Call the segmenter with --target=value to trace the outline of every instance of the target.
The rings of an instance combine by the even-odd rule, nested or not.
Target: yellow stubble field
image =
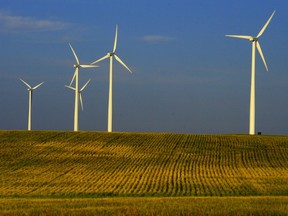
[[[12,213],[22,208],[9,209],[13,204],[26,202],[30,200],[31,206],[30,212],[36,209],[37,203],[45,202],[49,206],[46,210],[52,209],[56,199],[60,199],[62,204],[67,205],[66,200],[72,200],[85,203],[93,209],[92,203],[101,203],[106,198],[119,207],[122,199],[124,207],[125,200],[147,202],[146,206],[159,203],[159,210],[157,214],[161,214],[160,208],[169,212],[169,208],[162,204],[171,202],[171,206],[180,206],[186,207],[180,211],[193,213],[192,209],[187,208],[187,203],[191,202],[189,206],[207,204],[207,212],[202,207],[203,213],[213,211],[210,208],[216,200],[220,201],[216,206],[220,206],[223,201],[229,206],[235,208],[242,205],[227,203],[232,202],[240,202],[247,207],[251,201],[260,203],[266,213],[264,202],[270,205],[275,204],[275,208],[279,213],[287,211],[288,179],[288,136],[258,136],[236,135],[203,135],[160,133],[115,133],[93,132],[37,131],[30,132],[23,131],[0,131],[0,211],[10,210]],[[146,210],[128,207],[123,209],[119,208],[123,214],[127,208],[136,215]],[[150,212],[156,207],[149,207],[146,212]],[[250,210],[257,209],[255,203]],[[174,201],[181,203],[173,205]],[[171,212],[179,210],[174,208]]]

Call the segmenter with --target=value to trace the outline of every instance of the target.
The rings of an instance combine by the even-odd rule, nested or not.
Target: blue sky
[[[119,32],[117,54],[132,70],[133,74],[128,73],[119,63],[114,63],[114,72],[113,125],[114,131],[123,131],[193,133],[248,133],[251,54],[251,44],[247,41],[228,38],[224,34],[257,35],[275,9],[276,13],[260,41],[269,69],[267,73],[259,55],[257,55],[256,74],[256,130],[266,134],[288,134],[288,102],[287,98],[288,88],[288,30],[287,26],[288,14],[288,2],[284,0],[269,0],[263,1],[249,0],[205,0],[148,0],[144,1],[120,0],[3,0],[0,7],[0,57],[1,61],[0,78],[1,105],[0,110],[0,129],[27,129],[28,93],[20,78],[32,85],[45,81],[44,85],[34,92],[33,105],[33,130],[73,130],[74,93],[63,86],[69,83],[74,72],[74,58],[67,43],[71,43],[82,63],[91,63],[112,50],[116,24],[119,24]],[[98,69],[80,70],[80,86],[91,77],[91,81],[83,93],[84,111],[79,114],[79,130],[106,131],[107,127],[108,79],[109,61],[99,63]]]

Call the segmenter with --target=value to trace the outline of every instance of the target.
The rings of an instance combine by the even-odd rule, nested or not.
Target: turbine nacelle
[[[44,82],[42,82],[34,87],[32,87],[26,82],[22,79],[20,77],[21,82],[25,84],[28,88],[27,91],[31,91],[31,92],[41,86]]]
[[[42,82],[34,87],[31,87],[27,82],[20,78],[20,80],[23,84],[24,83],[25,86],[29,88],[27,89],[29,92],[29,102],[28,117],[28,128],[29,132],[31,129],[32,123],[31,119],[32,119],[31,115],[32,117],[32,94],[33,90],[34,90],[41,86],[44,82]]]
[[[80,64],[80,62],[77,55],[76,54],[76,53],[73,48],[71,44],[69,43],[70,48],[73,54],[76,61],[77,62],[73,65],[75,69],[76,68],[93,68],[98,67],[97,65],[93,65],[89,64],[90,65],[84,64]]]
[[[91,63],[90,65],[93,65],[106,59],[111,57],[115,57],[116,61],[117,61],[123,66],[131,73],[132,73],[132,72],[128,66],[116,55],[117,44],[118,34],[118,25],[116,25],[116,29],[114,43],[113,50],[112,52],[108,52],[105,56]]]
[[[244,39],[248,40],[253,43],[254,41],[255,43],[255,45],[261,57],[263,62],[267,72],[268,70],[268,69],[265,58],[262,51],[261,47],[258,41],[259,39],[265,31],[269,24],[275,13],[275,11],[274,11],[268,20],[262,28],[256,37],[249,36],[245,35],[225,35],[228,37],[235,38]]]
[[[251,39],[248,39],[252,42],[257,42],[259,38],[255,37],[251,37]]]
[[[83,112],[83,105],[82,94],[83,90],[84,90],[91,80],[90,78],[83,86],[79,91],[78,89],[78,93],[80,97],[79,97],[82,110]],[[67,85],[64,86],[75,91],[76,93],[76,88],[71,86],[72,85],[67,86]]]
[[[73,54],[76,61],[76,63],[72,66],[76,69],[74,73],[74,74],[70,83],[70,87],[71,85],[76,77],[76,76],[78,72],[79,68],[94,68],[99,67],[98,65],[94,65],[88,64],[90,65],[84,64],[80,64],[80,62],[76,54],[76,53],[73,48],[71,44],[69,43],[70,48]]]

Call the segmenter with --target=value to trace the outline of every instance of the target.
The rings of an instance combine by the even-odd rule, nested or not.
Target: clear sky
[[[256,130],[266,134],[288,134],[288,0],[217,0],[120,0],[1,0],[0,11],[0,102],[0,129],[19,129],[23,130],[27,128],[28,94],[27,89],[19,79],[23,79],[33,86],[45,81],[33,94],[33,130],[73,130],[74,92],[63,86],[69,84],[74,72],[74,58],[68,44],[72,44],[81,62],[85,64],[93,62],[112,50],[116,23],[119,27],[117,54],[132,70],[133,74],[128,73],[121,65],[115,62],[114,67],[113,131],[196,133],[232,133],[243,134],[248,133],[251,62],[251,42],[244,40],[228,38],[224,34],[240,34],[256,36],[275,9],[276,14],[263,35],[259,40],[269,68],[267,73],[258,53],[256,68]],[[83,93],[84,111],[79,114],[79,130],[107,131],[108,81],[109,61],[99,63],[100,68],[80,70],[80,87],[91,77],[91,81]]]

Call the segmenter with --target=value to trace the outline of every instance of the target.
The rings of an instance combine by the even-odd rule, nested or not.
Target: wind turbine
[[[80,104],[83,112],[83,105],[82,94],[83,90],[84,90],[91,80],[92,79],[89,79],[78,92],[79,94]],[[75,91],[76,91],[76,87],[75,89],[74,87],[65,85],[65,87],[69,88]]]
[[[33,91],[35,90],[43,84],[45,82],[43,82],[39,84],[34,87],[31,87],[28,83],[21,79],[20,80],[29,88],[27,89],[29,93],[29,102],[28,117],[28,130],[30,131],[32,127],[32,101]]]
[[[117,43],[118,35],[118,25],[116,25],[116,31],[115,35],[113,51],[112,52],[108,52],[105,56],[97,60],[90,64],[95,64],[99,62],[108,58],[110,58],[110,64],[109,83],[109,91],[108,108],[108,132],[112,132],[112,117],[113,113],[112,108],[113,88],[113,57],[122,65],[131,73],[133,72],[128,68],[128,67],[116,54]]]
[[[255,134],[255,76],[256,72],[255,68],[256,54],[256,47],[261,57],[265,67],[268,72],[268,69],[262,50],[258,40],[260,40],[259,39],[266,29],[275,13],[275,10],[262,28],[256,37],[243,35],[225,35],[228,37],[244,39],[248,40],[252,42],[252,55],[251,74],[251,80],[250,99],[250,113],[249,128],[249,132],[250,136]]]
[[[90,65],[80,64],[79,60],[71,44],[69,42],[69,45],[74,56],[76,61],[75,65],[74,63],[75,72],[73,76],[69,86],[71,86],[71,85],[75,79],[75,100],[74,117],[74,131],[78,131],[79,106],[79,68],[94,68],[99,66],[94,65]]]

